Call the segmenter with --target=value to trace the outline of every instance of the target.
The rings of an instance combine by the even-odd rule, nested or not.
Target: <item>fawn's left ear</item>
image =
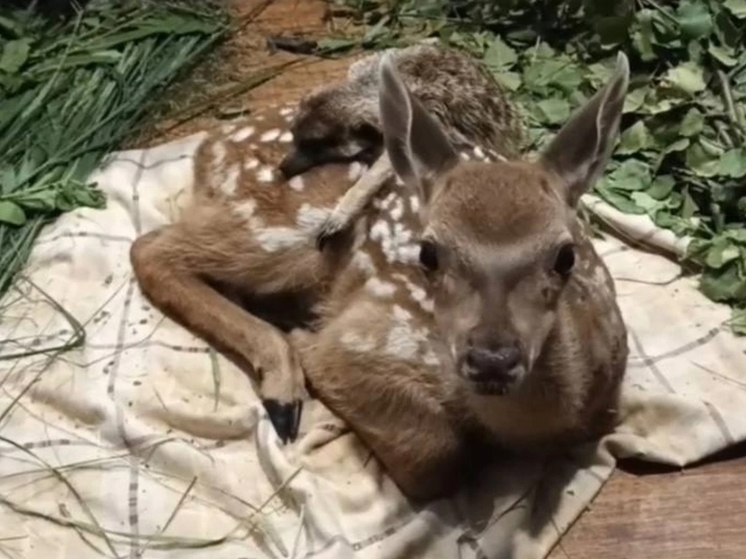
[[[423,203],[427,205],[432,198],[437,176],[451,168],[458,162],[458,155],[437,122],[411,94],[396,70],[391,55],[387,52],[382,59],[380,67],[380,85],[379,98],[381,119],[385,148],[395,172],[405,183],[416,189]]]
[[[575,112],[542,154],[541,159],[543,166],[559,175],[566,190],[566,200],[574,208],[583,194],[591,189],[606,168],[618,135],[624,102],[628,89],[630,70],[626,54],[619,52],[614,74],[603,88],[598,91],[586,104]]]

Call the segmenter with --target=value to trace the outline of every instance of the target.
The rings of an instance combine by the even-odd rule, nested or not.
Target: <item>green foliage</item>
[[[356,11],[354,16],[369,29],[385,20],[385,31],[359,41],[348,39],[347,48],[360,44],[367,48],[409,44],[432,35],[481,57],[500,82],[513,92],[524,111],[529,131],[529,149],[540,149],[571,113],[609,77],[619,48],[629,55],[633,74],[619,141],[606,176],[596,185],[596,194],[623,212],[649,215],[657,225],[694,239],[685,260],[702,267],[701,289],[709,298],[734,306],[733,330],[745,334],[746,330],[746,300],[746,118],[743,111],[746,98],[746,0],[683,0],[674,3],[661,0],[424,0],[348,1],[341,2]]]
[[[105,204],[104,196],[88,179],[107,153],[115,149],[143,118],[159,90],[171,81],[223,32],[227,22],[224,13],[211,5],[197,10],[186,5],[176,6],[172,3],[101,0],[91,2],[86,9],[67,21],[52,21],[25,11],[0,7],[0,296],[6,291],[13,277],[27,259],[33,241],[43,224],[61,213],[83,206],[99,208]]]

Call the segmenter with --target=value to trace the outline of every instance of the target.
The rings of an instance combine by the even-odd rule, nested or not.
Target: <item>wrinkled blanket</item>
[[[23,273],[0,307],[0,552],[7,557],[83,559],[96,557],[245,559],[262,557],[375,558],[542,558],[599,491],[621,456],[683,466],[746,437],[746,341],[734,338],[725,327],[729,309],[709,302],[697,292],[694,278],[681,278],[679,266],[663,257],[633,249],[612,237],[596,241],[616,280],[620,303],[629,326],[631,354],[624,392],[623,425],[604,440],[548,464],[504,460],[455,498],[413,509],[354,434],[315,401],[304,415],[301,440],[282,448],[247,376],[201,341],[153,309],[140,294],[127,254],[135,237],[175,219],[180,201],[190,194],[192,155],[203,134],[147,150],[116,153],[94,177],[109,199],[105,210],[80,209],[64,216],[44,230]],[[646,219],[623,216],[590,197],[587,204],[630,238],[680,252],[683,242],[653,229]]]

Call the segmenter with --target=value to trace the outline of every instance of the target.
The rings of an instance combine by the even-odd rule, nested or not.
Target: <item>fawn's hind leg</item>
[[[207,208],[195,211],[191,218],[139,237],[132,245],[130,255],[136,277],[145,296],[166,315],[227,354],[257,382],[260,395],[280,438],[285,442],[296,439],[303,399],[307,397],[304,375],[298,358],[285,336],[278,328],[251,314],[219,292],[214,286],[222,284],[246,292],[292,289],[306,282],[310,284],[320,276],[321,258],[310,242],[305,249],[290,250],[283,254],[268,254],[259,249],[245,230],[218,209]]]
[[[375,196],[389,179],[394,178],[394,173],[386,153],[384,153],[345,193],[336,205],[330,215],[323,224],[317,236],[317,249],[322,250],[329,239],[347,229],[362,213],[365,207]]]

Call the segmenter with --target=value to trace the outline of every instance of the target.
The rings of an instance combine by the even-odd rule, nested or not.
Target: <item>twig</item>
[[[741,114],[735,106],[733,98],[733,94],[730,86],[728,77],[726,75],[722,70],[718,70],[717,74],[722,90],[724,100],[729,118],[740,134],[746,131],[746,125]]]

